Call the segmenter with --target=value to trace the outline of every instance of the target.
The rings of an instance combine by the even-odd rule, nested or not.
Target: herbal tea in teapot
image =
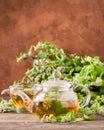
[[[35,101],[34,108],[33,106],[32,112],[39,116],[40,118],[43,117],[44,114],[48,115],[51,114],[55,114],[53,115],[57,116],[64,113],[68,113],[70,111],[74,110],[74,113],[77,114],[79,106],[78,100],[76,95],[75,93],[71,91],[72,92],[67,91],[69,92],[65,91],[52,91],[54,90],[51,91],[37,95],[37,96],[34,101]],[[67,96],[68,94],[68,97],[65,97],[65,95]]]
[[[74,103],[75,106],[70,107],[72,106],[70,106],[70,102],[65,101],[61,102],[63,101],[58,101],[52,100],[54,101],[50,101],[38,102],[40,103],[36,106],[37,108],[32,111],[35,113],[36,113],[36,115],[40,117],[40,118],[44,116],[42,115],[46,115],[55,114],[53,115],[57,116],[64,113],[68,113],[68,112],[73,110],[75,114],[77,114],[79,106],[77,102],[76,106]]]

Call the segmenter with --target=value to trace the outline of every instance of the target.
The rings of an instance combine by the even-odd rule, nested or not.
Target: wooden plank
[[[16,122],[12,123],[14,122],[10,123],[0,123],[0,130],[104,130],[104,121],[96,122],[98,121],[91,121],[89,122],[85,121],[85,122],[69,123],[51,123],[53,124],[47,123],[37,123],[33,122],[35,123],[31,122]]]
[[[34,114],[24,114],[8,113],[2,113],[4,114],[0,114],[0,130],[91,130],[89,129],[94,130],[104,130],[104,119],[103,121],[101,117],[100,120],[92,121],[86,121],[71,123],[42,123],[38,120]]]
[[[38,118],[35,118],[37,117],[33,114],[24,114],[10,113],[3,113],[1,114],[0,115],[0,123],[5,122],[39,122]]]

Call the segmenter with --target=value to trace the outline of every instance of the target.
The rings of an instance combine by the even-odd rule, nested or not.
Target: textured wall
[[[35,43],[40,40],[44,41],[45,40],[55,43],[58,47],[62,47],[67,52],[72,53],[76,53],[80,55],[86,54],[91,56],[98,55],[104,60],[103,50],[104,46],[104,0],[0,0],[0,90],[7,87],[12,84],[14,80],[20,79],[23,75],[26,69],[32,65],[29,61],[23,63],[17,64],[15,59],[21,51],[27,50],[31,44]]]

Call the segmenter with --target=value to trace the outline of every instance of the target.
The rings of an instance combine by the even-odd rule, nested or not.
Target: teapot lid
[[[70,85],[67,81],[61,80],[50,80],[46,81],[42,83],[43,89],[47,91],[48,90],[53,89],[51,88],[56,89],[56,88],[60,91],[65,91],[67,89],[68,90],[70,86]]]
[[[42,84],[44,90],[48,90],[54,88],[52,89],[56,89],[56,87],[59,91],[63,91],[67,89],[68,90],[71,84],[67,81],[65,80],[60,80],[61,76],[61,73],[58,71],[54,71],[52,79],[48,80],[49,81],[44,81]]]
[[[68,88],[70,84],[68,84],[70,83],[64,80],[49,80],[42,83],[43,86],[63,86],[67,87],[68,85]]]

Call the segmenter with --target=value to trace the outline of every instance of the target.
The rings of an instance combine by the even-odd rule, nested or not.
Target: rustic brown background
[[[17,64],[15,60],[19,53],[28,49],[31,44],[36,44],[38,40],[44,41],[46,40],[55,43],[58,47],[62,47],[67,53],[76,53],[79,55],[91,55],[89,56],[99,55],[101,58],[101,60],[104,60],[103,50],[104,46],[104,0],[0,0],[0,91],[5,88],[12,84],[14,80],[20,79],[23,75],[27,68],[31,66],[31,63],[28,61],[23,63]]]

